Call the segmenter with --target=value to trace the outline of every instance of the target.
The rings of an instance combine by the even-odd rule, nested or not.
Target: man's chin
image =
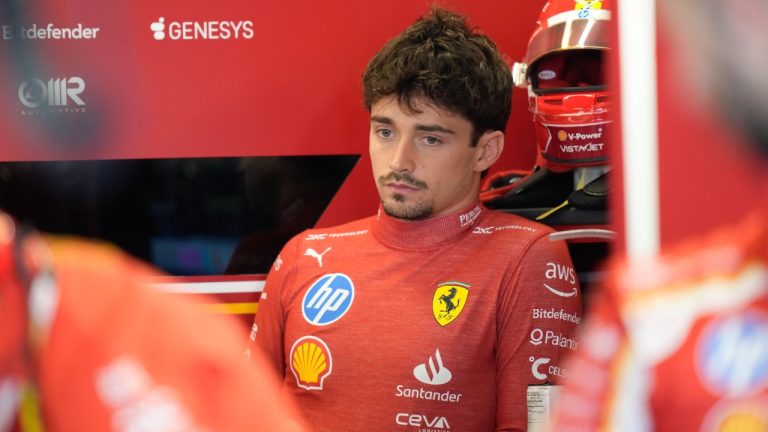
[[[432,205],[421,203],[415,203],[411,204],[400,202],[382,202],[382,206],[384,211],[388,216],[399,219],[408,220],[421,220],[429,218],[433,212]]]

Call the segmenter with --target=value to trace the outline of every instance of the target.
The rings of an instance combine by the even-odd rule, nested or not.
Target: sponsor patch
[[[354,287],[353,283],[349,277],[340,273],[325,274],[318,279],[310,286],[305,295],[302,302],[302,312],[306,321],[313,325],[322,326],[330,324],[341,318],[351,307],[354,297]]]
[[[304,256],[308,256],[316,259],[318,263],[319,267],[323,268],[323,256],[327,253],[333,248],[329,247],[328,247],[321,253],[317,252],[314,248],[307,248],[304,254]]]
[[[448,383],[452,377],[451,371],[443,365],[442,359],[438,348],[436,349],[434,357],[430,356],[427,363],[420,364],[413,369],[413,374],[416,379],[423,383],[433,385],[440,385]]]
[[[450,426],[446,417],[442,416],[430,416],[422,414],[397,413],[395,417],[395,423],[400,426],[407,426],[418,427],[419,431],[440,432],[450,430]]]
[[[551,284],[545,283],[543,284],[546,289],[557,296],[564,297],[572,297],[578,295],[578,290],[576,286],[576,274],[574,269],[570,266],[562,265],[558,263],[548,262],[545,270],[544,275],[547,280],[552,281]],[[564,289],[555,288],[555,283],[559,284],[564,283],[570,285]]]
[[[711,322],[702,332],[697,349],[697,371],[703,382],[708,388],[716,393],[731,396],[739,396],[753,394],[768,387],[768,314],[752,312],[736,316],[731,316]]]
[[[563,348],[567,348],[574,351],[578,348],[579,342],[577,338],[568,338],[568,337],[550,330],[545,331],[535,327],[530,334],[530,343],[535,346],[538,346],[542,344],[555,346]]]
[[[459,282],[446,282],[440,284],[436,289],[433,298],[432,308],[434,316],[440,326],[446,326],[455,320],[463,310],[467,300],[470,286]]]
[[[297,340],[292,347],[290,355],[290,367],[296,379],[297,386],[309,390],[323,390],[324,380],[332,373],[332,358],[331,353],[326,343],[318,337],[312,336],[304,336]]]

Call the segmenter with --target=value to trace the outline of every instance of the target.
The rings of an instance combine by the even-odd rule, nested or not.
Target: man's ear
[[[500,131],[492,131],[484,133],[478,140],[476,152],[475,171],[482,172],[491,167],[500,157],[504,146],[504,133]]]

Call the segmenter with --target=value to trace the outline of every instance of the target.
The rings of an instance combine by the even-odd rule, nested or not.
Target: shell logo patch
[[[296,379],[297,386],[309,390],[322,390],[324,380],[331,374],[332,368],[332,360],[331,353],[326,343],[319,338],[312,336],[304,336],[296,341],[291,349],[290,358],[290,367]]]
[[[433,296],[432,309],[435,318],[440,326],[446,326],[455,320],[463,310],[467,300],[470,286],[459,282],[445,282],[438,285]]]

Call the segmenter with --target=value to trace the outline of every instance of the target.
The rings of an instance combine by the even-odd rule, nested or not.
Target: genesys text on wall
[[[149,27],[154,39],[158,41],[169,40],[177,41],[190,40],[220,40],[243,39],[252,39],[254,36],[254,25],[252,20],[239,20],[241,21],[227,20],[189,21],[176,21],[163,17],[159,17],[156,21],[152,22]]]

